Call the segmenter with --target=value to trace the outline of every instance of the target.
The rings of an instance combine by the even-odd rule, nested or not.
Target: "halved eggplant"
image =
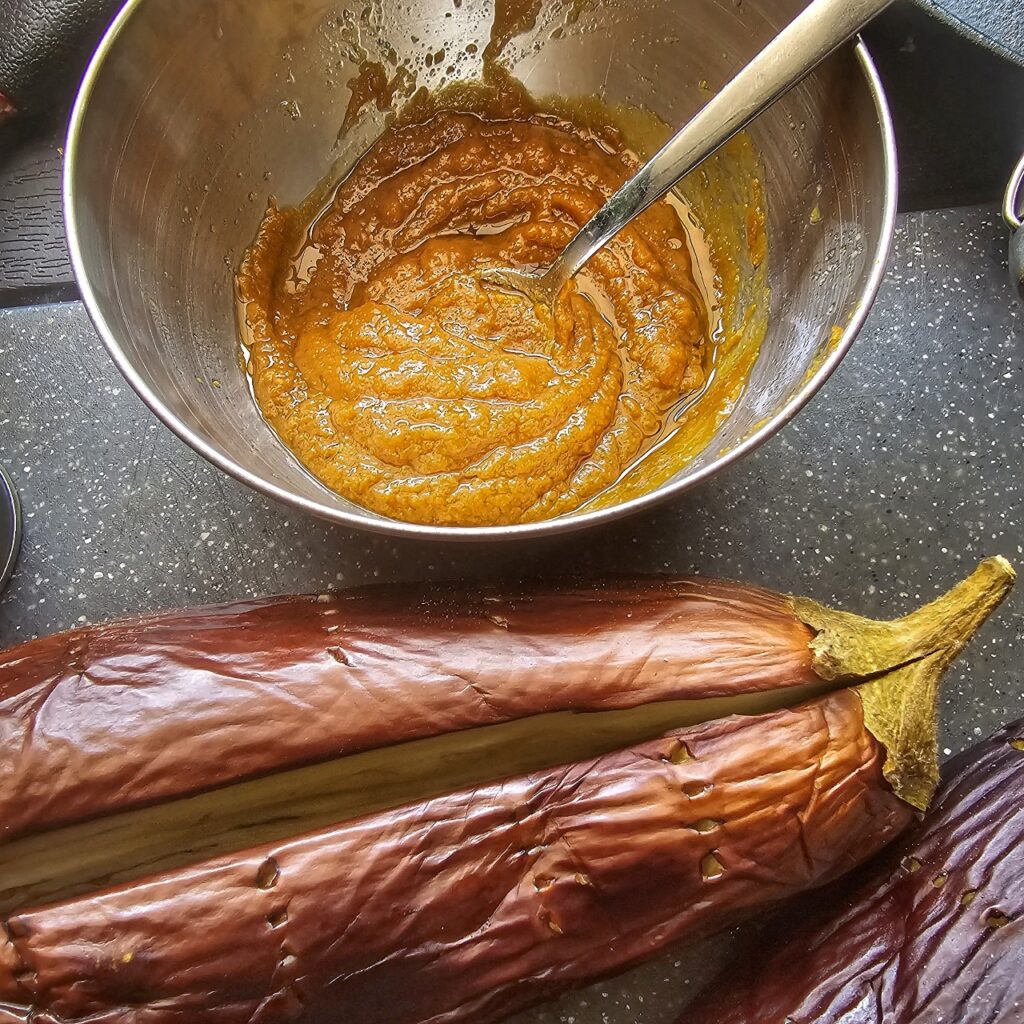
[[[842,691],[790,710],[715,720],[621,752],[461,791],[134,883],[108,892],[7,918],[7,972],[0,953],[0,1002],[33,1009],[35,1021],[215,1022],[336,1021],[352,1024],[490,1020],[645,958],[673,941],[723,927],[751,910],[833,877],[884,845],[914,820],[914,809],[895,795],[882,777],[883,750],[865,728],[862,702],[852,691]]]
[[[720,697],[819,683],[808,644],[813,635],[786,598],[753,587],[714,581],[664,578],[506,591],[476,587],[374,587],[336,595],[278,598],[168,613],[81,629],[26,643],[0,654],[0,841],[374,748],[557,711],[593,712],[634,707],[666,700]]]
[[[373,587],[337,595],[277,598],[156,615],[70,631],[0,651],[0,841],[370,749],[555,712],[601,712],[669,702],[772,692],[776,702],[794,703],[824,683],[863,679],[920,655],[941,633],[929,608],[894,623],[877,623],[821,608],[811,602],[732,582],[670,577],[508,590],[471,586]],[[981,571],[1001,577],[1012,571],[994,559]]]
[[[314,737],[330,734],[343,750],[444,729],[474,729],[375,750],[300,773],[360,762],[364,779],[381,770],[405,781],[332,805],[326,784],[318,828],[291,839],[310,818],[285,814],[278,837],[240,851],[254,819],[269,812],[257,799],[276,777],[15,841],[0,851],[0,875],[29,877],[48,848],[72,869],[102,846],[110,875],[127,881],[101,892],[6,916],[0,968],[0,1020],[163,1022],[307,1021],[408,1022],[487,1021],[629,965],[683,937],[696,937],[853,867],[910,824],[935,787],[935,701],[940,675],[1013,583],[1007,562],[992,558],[946,596],[899,621],[880,623],[729,584],[659,581],[516,594],[463,618],[465,599],[424,603],[429,628],[407,637],[393,619],[382,645],[380,620],[360,634],[353,609],[333,633],[351,669],[322,696],[334,724]],[[130,767],[100,778],[103,800],[90,803],[88,786],[79,790],[78,817],[105,813],[118,804],[112,777],[123,781],[136,803],[192,791],[194,783],[150,773],[147,788],[130,787],[156,737],[183,737],[183,754],[196,752],[203,786],[230,781],[205,742],[191,743],[194,728],[226,711],[245,747],[258,735],[270,750],[241,759],[248,773],[272,770],[308,746],[287,735],[284,758],[273,748],[279,707],[286,722],[304,722],[280,680],[302,687],[300,669],[252,686],[254,657],[235,672],[222,652],[215,699],[194,710],[183,688],[149,690],[138,674],[112,692],[115,703],[138,691],[175,696],[160,702],[159,725],[135,715],[144,743],[122,731]],[[221,856],[203,860],[191,841],[235,805],[240,790],[250,794],[237,830],[225,830]],[[186,829],[155,828],[147,817],[217,800]],[[116,762],[90,718],[86,734],[111,756],[82,758],[82,771]],[[56,704],[57,719],[74,736],[73,687]],[[308,633],[308,661],[321,665],[325,625]],[[457,671],[444,667],[443,633],[459,656]],[[224,761],[235,763],[230,729],[220,737]],[[627,709],[585,714],[556,713],[581,707]],[[763,663],[756,652],[767,631],[773,636]],[[20,814],[22,831],[40,826],[30,813]],[[363,599],[381,601],[395,617],[393,594]],[[241,695],[237,708],[229,698],[233,678]],[[149,664],[168,665],[164,646]],[[350,693],[358,713],[343,713]]]

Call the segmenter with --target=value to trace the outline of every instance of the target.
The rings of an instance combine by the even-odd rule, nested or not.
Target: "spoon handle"
[[[875,15],[888,6],[891,0],[815,0],[763,49],[631,178],[581,229],[544,276],[558,289],[572,278],[589,258],[636,216],[671,189],[682,178],[715,151],[866,24]]]

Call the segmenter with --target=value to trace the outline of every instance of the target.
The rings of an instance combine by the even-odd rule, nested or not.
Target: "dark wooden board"
[[[0,306],[13,306],[72,298],[77,295],[64,234],[61,197],[62,134],[50,126],[31,125],[8,128],[0,144],[0,154],[6,153],[6,159],[0,158]]]

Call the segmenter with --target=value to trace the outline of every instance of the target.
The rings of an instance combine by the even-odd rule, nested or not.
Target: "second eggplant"
[[[730,970],[720,985],[715,983],[681,1016],[679,1024],[967,1024],[1017,1024],[1024,1019],[1024,720],[1019,720],[947,764],[943,784],[925,820],[872,864],[785,912],[758,944],[775,951],[750,971]]]

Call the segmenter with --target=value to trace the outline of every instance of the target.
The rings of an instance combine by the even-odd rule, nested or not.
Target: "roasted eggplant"
[[[943,771],[943,783],[925,820],[870,865],[785,912],[758,945],[776,951],[753,970],[730,970],[720,984],[714,984],[680,1017],[680,1024],[1014,1024],[1024,1021],[1024,723],[1022,719],[950,762]]]
[[[618,753],[466,790],[276,844],[180,870],[101,894],[8,918],[6,956],[0,953],[0,1002],[34,1008],[34,1021],[105,1020],[159,1022],[342,1021],[352,1024],[490,1020],[651,955],[668,943],[718,928],[750,910],[832,877],[885,844],[913,820],[913,809],[894,794],[881,777],[884,753],[865,728],[860,698],[843,690],[792,710],[718,720]]]
[[[796,615],[790,599],[739,584],[688,579],[647,580],[505,592],[490,589],[378,587],[336,595],[275,598],[164,614],[76,630],[23,644],[0,654],[0,841],[363,750],[556,711],[604,711],[670,700],[770,691],[818,682],[809,645],[813,631]]]
[[[1006,561],[992,558],[945,596],[903,619],[884,624],[730,584],[664,580],[443,599],[437,592],[403,603],[393,591],[327,601],[286,601],[202,614],[223,629],[220,646],[189,617],[129,624],[88,656],[118,678],[103,704],[103,679],[81,664],[56,679],[52,708],[41,683],[12,686],[0,709],[15,762],[4,797],[22,834],[0,849],[0,875],[9,892],[0,957],[0,1021],[197,1022],[485,1022],[627,966],[679,939],[697,937],[852,868],[910,825],[936,785],[935,708],[940,675],[1013,583]],[[188,793],[373,745],[384,748],[331,762],[371,764],[359,778],[395,770],[407,785],[327,814],[331,824],[286,814],[281,839],[246,845],[253,832],[228,830],[221,855],[208,859],[178,827],[210,799],[221,812],[274,784],[276,776],[181,799]],[[121,884],[25,910],[28,879],[55,850],[78,872],[92,848],[104,848],[107,875]],[[40,725],[64,741],[41,748],[56,783],[77,795],[71,818],[96,820],[34,836],[62,818],[53,804],[42,818],[23,806],[17,785]],[[270,624],[299,610],[307,622],[295,655],[285,655],[291,628],[270,636]],[[99,723],[116,721],[111,708],[142,706],[116,734],[122,760]],[[187,852],[167,871],[164,851],[132,845],[136,836]],[[182,806],[189,810],[171,827],[154,828],[149,815]],[[75,686],[101,711],[76,719]],[[250,635],[223,624],[237,614],[260,620]],[[163,769],[150,771],[145,760],[157,751]],[[120,813],[119,786],[134,810]],[[95,783],[81,786],[65,763]]]

